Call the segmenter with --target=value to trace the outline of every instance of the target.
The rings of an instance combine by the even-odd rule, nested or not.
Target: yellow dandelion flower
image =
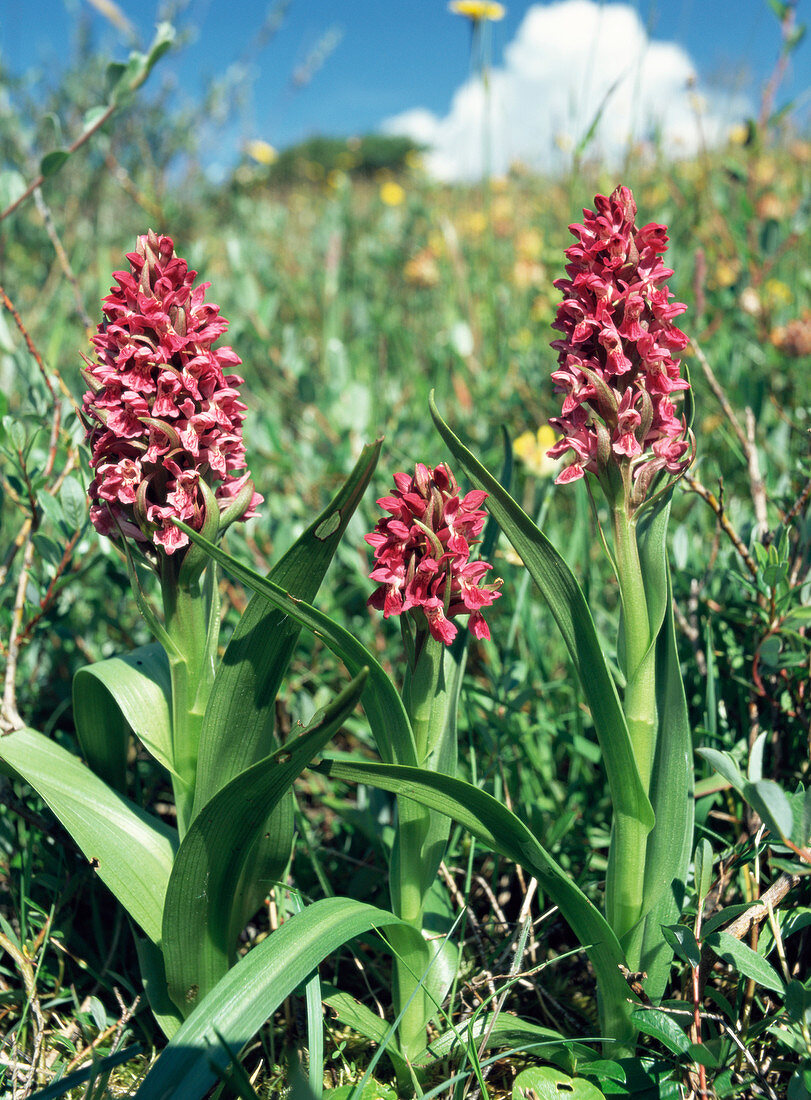
[[[499,21],[504,18],[506,11],[504,5],[493,0],[450,0],[449,9],[453,13],[463,15],[475,23],[483,21]]]
[[[380,186],[380,199],[385,205],[393,207],[401,205],[404,202],[406,195],[404,188],[398,183],[392,180],[387,180]]]
[[[262,165],[269,166],[273,164],[278,158],[278,154],[275,148],[267,142],[262,140],[251,140],[245,147],[246,152],[253,160]]]

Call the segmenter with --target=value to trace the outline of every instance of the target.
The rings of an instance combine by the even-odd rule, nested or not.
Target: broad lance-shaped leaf
[[[94,865],[99,876],[153,943],[161,944],[161,915],[177,842],[176,832],[108,786],[72,754],[37,731],[25,727],[0,738],[0,758],[36,790],[70,834],[87,859]]]
[[[126,764],[130,730],[134,733],[160,764],[171,771],[171,687],[168,661],[163,647],[156,642],[139,648],[126,655],[106,659],[79,669],[73,679],[73,713],[82,752],[90,768],[111,786],[123,792],[126,788]]]
[[[241,616],[218,667],[207,706],[200,739],[194,803],[195,814],[228,781],[274,749],[273,735],[276,696],[292,655],[301,626],[260,595],[255,595]],[[350,476],[334,499],[271,570],[267,578],[292,596],[312,602],[344,532],[366,488],[377,463],[381,444],[365,446]]]
[[[289,663],[302,627],[257,593],[243,612],[218,667],[206,709],[200,737],[193,812],[197,814],[211,797],[236,775],[271,752],[274,747],[275,699]],[[381,442],[364,447],[346,482],[327,507],[270,571],[269,578],[299,599],[313,600],[344,532],[368,484],[377,463]],[[233,910],[233,935],[237,934],[261,903],[265,881],[279,879],[289,858],[294,828],[294,802],[292,793],[276,806],[245,865],[243,880],[237,891],[244,900],[243,911]]]
[[[523,561],[530,575],[546,601],[557,624],[579,677],[591,712],[612,794],[616,827],[623,828],[623,818],[650,830],[654,822],[653,810],[641,782],[619,697],[600,645],[591,614],[580,586],[566,563],[549,541],[506,491],[461,442],[440,417],[432,396],[429,400],[431,414],[438,431],[455,457],[461,462],[474,484],[488,492],[487,507]]]
[[[363,783],[402,795],[451,817],[490,848],[517,863],[538,880],[546,893],[558,907],[594,966],[601,998],[601,1023],[608,1037],[624,1042],[632,1042],[633,1029],[629,1021],[631,993],[619,970],[620,965],[625,965],[625,956],[615,934],[600,912],[542,846],[528,827],[513,813],[487,793],[462,780],[412,767],[328,759],[318,765],[318,770],[334,778]]]
[[[269,602],[323,639],[324,643],[343,661],[353,676],[365,667],[369,670],[367,687],[361,700],[381,757],[387,761],[416,765],[415,745],[410,723],[398,691],[376,658],[349,632],[303,600],[296,599],[201,536],[182,522],[175,520],[177,526],[247,588],[264,596]]]
[[[322,960],[343,944],[369,930],[399,923],[395,915],[367,904],[344,898],[330,898],[317,901],[289,919],[235,964],[196,1008],[172,1038],[136,1093],[137,1100],[200,1100],[218,1079],[209,1061],[223,1068],[228,1065],[228,1054],[223,1048],[220,1038],[235,1057],[273,1012],[308,976]]]
[[[185,1015],[214,987],[233,962],[236,944],[230,940],[232,909],[241,907],[241,899],[235,894],[246,858],[270,811],[288,794],[295,779],[340,727],[358,703],[367,677],[364,670],[324,709],[306,732],[235,777],[208,802],[192,823],[179,848],[168,885],[163,914],[163,949],[169,993],[177,1006]]]
[[[669,502],[643,518],[639,525],[638,541],[650,619],[657,629],[655,661],[657,728],[650,796],[655,816],[655,825],[647,840],[643,896],[646,908],[639,926],[630,933],[625,946],[632,968],[647,971],[646,992],[653,1001],[662,997],[668,978],[673,953],[662,935],[661,927],[677,923],[685,903],[687,874],[693,845],[694,819],[694,777],[692,737],[676,642],[671,580],[666,555],[666,539],[669,510]]]

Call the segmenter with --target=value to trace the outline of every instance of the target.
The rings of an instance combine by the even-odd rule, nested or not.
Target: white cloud
[[[678,44],[650,39],[637,13],[628,3],[598,3],[593,0],[558,0],[529,7],[513,41],[505,48],[504,64],[490,72],[490,169],[500,175],[516,160],[541,171],[556,171],[570,163],[573,149],[582,141],[602,107],[599,122],[584,154],[615,164],[633,142],[660,145],[670,156],[691,155],[705,142],[710,146],[724,137],[730,125],[752,110],[745,97],[711,92],[701,87],[691,58]],[[456,92],[444,118],[418,107],[384,121],[386,132],[406,134],[431,148],[427,167],[437,177],[450,180],[478,178],[483,170],[485,95],[479,78],[470,78]]]

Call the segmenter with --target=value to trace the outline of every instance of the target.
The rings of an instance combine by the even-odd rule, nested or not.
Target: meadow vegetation
[[[314,604],[366,645],[399,685],[404,664],[397,625],[369,609],[371,554],[362,536],[374,527],[394,472],[450,459],[427,408],[431,390],[441,415],[488,469],[511,480],[511,493],[564,556],[586,594],[609,667],[616,669],[617,588],[594,525],[608,515],[583,484],[555,486],[547,423],[560,409],[549,377],[557,358],[550,345],[571,221],[620,182],[633,188],[641,221],[668,225],[674,295],[689,306],[679,323],[691,340],[683,359],[692,383],[697,457],[673,493],[669,546],[679,654],[694,747],[732,754],[729,758],[696,755],[696,842],[708,841],[692,869],[667,992],[622,1080],[583,1049],[599,1050],[594,978],[586,956],[533,877],[453,824],[437,887],[461,950],[442,1016],[462,1032],[420,1083],[427,1096],[555,1096],[554,1065],[570,1095],[809,1097],[811,1093],[811,896],[808,882],[811,618],[811,139],[781,117],[733,133],[727,145],[682,162],[631,149],[621,170],[606,171],[586,156],[566,178],[548,179],[520,169],[486,184],[449,186],[425,177],[417,150],[377,143],[312,144],[275,166],[247,156],[227,181],[214,187],[196,165],[192,125],[134,82],[105,122],[0,224],[0,508],[0,642],[5,671],[3,723],[19,720],[78,753],[70,689],[78,669],[152,640],[131,593],[125,560],[87,521],[88,451],[75,409],[86,387],[79,372],[112,275],[148,227],[171,236],[231,322],[227,339],[243,360],[246,446],[253,480],[265,499],[257,518],[228,532],[228,552],[264,576],[341,488],[364,444],[383,438],[378,467],[343,536]],[[70,1096],[128,1095],[166,1042],[144,997],[129,921],[70,836],[31,787],[6,768],[0,813],[0,1092],[25,1097],[96,1064],[96,1081],[75,1081]],[[612,814],[591,717],[562,641],[520,558],[502,536],[491,553],[502,596],[488,612],[492,641],[472,642],[458,709],[459,774],[513,810],[592,899],[605,875]],[[387,859],[394,832],[392,795],[308,768],[296,782],[295,843],[289,867],[241,934],[241,954],[274,934],[298,905],[339,894],[387,908]],[[227,1078],[222,1095],[310,1096],[304,1077],[316,1057],[333,1096],[390,1097],[404,1084],[384,1056],[367,1072],[378,1047],[333,1006],[321,1016],[300,988],[271,1016]],[[0,208],[8,207],[36,175],[39,159],[95,124],[85,113],[107,102],[100,62],[68,75],[52,102],[26,102],[19,87],[1,125]],[[319,635],[303,630],[275,706],[276,734],[284,744],[346,685],[345,669]],[[322,989],[340,988],[383,1016],[390,1005],[389,958],[370,931],[330,954],[319,970]],[[171,823],[174,811],[166,772],[135,742],[129,756],[129,795]],[[363,712],[355,709],[331,745],[371,760],[375,750]],[[225,644],[250,594],[226,570],[220,577]],[[556,1030],[572,1042],[531,1049],[531,1025]],[[774,814],[788,804],[801,835],[774,828]],[[702,941],[717,929],[750,952],[724,941],[715,954]],[[499,1014],[491,1039],[467,1024]]]

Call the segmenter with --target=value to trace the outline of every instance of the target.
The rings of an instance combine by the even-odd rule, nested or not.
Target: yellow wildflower
[[[749,137],[749,128],[744,124],[740,123],[731,127],[728,133],[728,140],[730,144],[735,145],[742,146],[746,144]]]
[[[540,259],[543,249],[543,239],[539,231],[533,227],[520,231],[516,236],[514,244],[516,255],[522,259],[536,261]]]
[[[487,218],[483,211],[479,210],[474,210],[469,213],[464,220],[464,230],[472,236],[478,236],[482,234],[487,227]]]
[[[504,5],[493,0],[450,0],[449,9],[453,13],[463,15],[475,23],[483,21],[499,21],[504,18],[506,11]]]
[[[770,308],[774,309],[785,305],[789,305],[793,300],[793,294],[791,289],[786,283],[774,278],[770,278],[764,282],[762,289],[764,299]]]
[[[380,199],[385,205],[394,207],[400,205],[404,202],[406,195],[404,188],[394,180],[387,180],[380,186]]]
[[[258,140],[249,141],[245,147],[247,153],[252,159],[258,163],[266,166],[270,166],[277,160],[278,156],[276,149],[266,141]]]
[[[541,425],[536,432],[528,431],[521,434],[513,443],[513,450],[515,454],[525,465],[529,473],[536,477],[547,478],[555,473],[560,461],[549,457],[547,453],[557,440],[557,435],[549,425]]]
[[[716,287],[722,288],[726,288],[734,285],[737,280],[740,273],[740,263],[736,259],[729,261],[721,259],[718,263],[715,269],[713,282]]]

